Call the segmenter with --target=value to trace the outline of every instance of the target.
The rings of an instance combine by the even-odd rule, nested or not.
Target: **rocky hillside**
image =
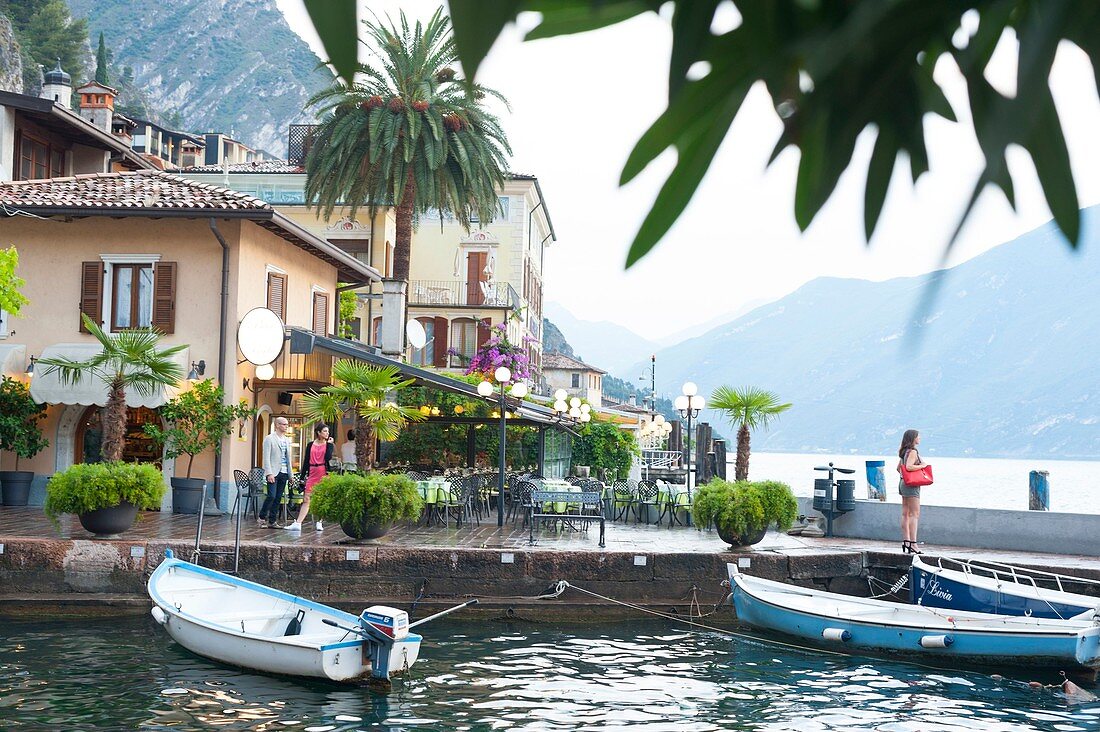
[[[543,350],[547,353],[556,353],[565,355],[571,357],[575,357],[573,350],[565,337],[555,324],[545,317],[543,320]]]
[[[23,93],[23,67],[20,48],[16,40],[10,19],[0,14],[0,90]]]
[[[304,111],[308,98],[328,84],[332,75],[318,67],[319,59],[288,26],[273,0],[177,0],[148,7],[128,0],[67,0],[74,17],[86,17],[92,39],[103,31],[115,68],[131,67],[134,84],[143,89],[151,107],[159,111],[160,118],[178,121],[183,128],[191,132],[223,131],[248,144],[284,156],[288,124],[310,120],[311,115]]]

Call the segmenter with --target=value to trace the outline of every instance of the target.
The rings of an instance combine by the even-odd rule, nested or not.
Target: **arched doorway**
[[[127,408],[127,422],[125,432],[125,444],[122,458],[123,462],[135,462],[150,463],[162,468],[162,449],[143,432],[146,424],[161,424],[162,420],[155,410],[144,407]],[[103,407],[93,405],[86,408],[77,422],[73,456],[73,463],[91,463],[103,461],[101,452]]]

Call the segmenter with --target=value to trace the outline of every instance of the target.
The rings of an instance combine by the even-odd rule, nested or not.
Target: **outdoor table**
[[[580,488],[562,479],[554,478],[546,478],[533,481],[543,490],[564,491],[574,493],[578,493],[582,492]],[[552,510],[557,513],[565,513],[569,505],[567,502],[555,502],[543,507],[546,511],[552,504]]]
[[[415,481],[417,490],[428,508],[427,512],[428,516],[427,522],[430,523],[431,515],[436,509],[436,504],[455,499],[450,489],[450,483],[446,478],[440,477],[434,477],[426,480]]]
[[[670,513],[670,527],[673,523],[673,514],[677,511],[687,511],[687,525],[691,525],[691,506],[690,495],[686,485],[661,481],[657,481],[659,502],[661,506],[671,503],[673,507]]]

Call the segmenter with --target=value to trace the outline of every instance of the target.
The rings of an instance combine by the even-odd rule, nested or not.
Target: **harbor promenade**
[[[382,539],[360,542],[350,541],[336,525],[317,533],[310,523],[301,533],[260,528],[250,519],[242,522],[240,575],[312,599],[357,610],[379,602],[426,609],[474,596],[482,598],[483,615],[582,619],[638,613],[618,603],[627,603],[687,614],[694,603],[706,608],[722,600],[726,562],[738,562],[747,573],[858,596],[877,591],[899,579],[910,563],[897,542],[844,538],[803,538],[771,533],[750,551],[730,553],[714,532],[694,528],[623,524],[609,525],[605,550],[597,546],[596,532],[537,531],[535,545],[529,545],[527,528],[507,523],[503,529],[488,523],[449,527],[397,526]],[[81,528],[76,518],[64,515],[56,528],[37,507],[0,509],[0,617],[146,612],[145,580],[170,547],[179,557],[191,557],[197,516],[145,513],[135,526],[117,539],[96,539]],[[991,560],[1100,579],[1100,558],[924,545],[926,554]],[[202,551],[232,551],[235,525],[229,516],[205,516]],[[590,590],[606,600],[569,590],[553,600],[539,599],[561,579]],[[207,554],[200,563],[219,569],[232,569],[232,556]]]

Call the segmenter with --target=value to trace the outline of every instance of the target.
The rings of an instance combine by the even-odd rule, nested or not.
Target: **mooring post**
[[[1044,511],[1049,511],[1049,471],[1044,471],[1034,470],[1029,472],[1029,510]]]

